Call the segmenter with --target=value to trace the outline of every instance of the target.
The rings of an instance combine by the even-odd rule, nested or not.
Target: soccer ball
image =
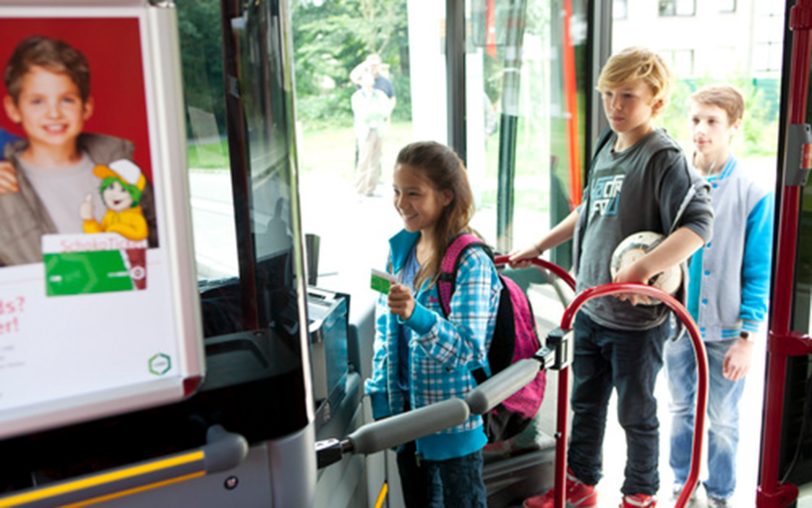
[[[613,279],[621,269],[638,260],[665,239],[664,235],[650,231],[641,231],[628,236],[616,247],[612,255],[610,265],[610,273]],[[675,265],[655,275],[647,283],[672,295],[676,293],[682,282],[682,271],[679,265]],[[660,303],[656,301],[652,304]]]

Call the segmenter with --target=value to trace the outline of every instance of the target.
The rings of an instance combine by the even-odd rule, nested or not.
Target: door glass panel
[[[660,1],[660,13],[636,10],[626,18],[612,20],[612,53],[630,46],[645,46],[655,51],[667,61],[675,77],[669,102],[656,120],[656,125],[665,129],[682,147],[689,161],[695,149],[688,110],[688,97],[701,86],[719,82],[735,85],[743,94],[745,109],[742,125],[732,137],[731,150],[739,162],[736,169],[765,189],[774,189],[778,143],[778,118],[781,84],[780,57],[783,46],[783,8],[779,19],[762,9],[763,5],[780,6],[781,2],[758,1],[738,9],[735,2]],[[753,335],[754,344],[752,361],[739,408],[739,448],[736,467],[736,492],[729,502],[733,506],[752,506],[757,484],[758,454],[746,449],[744,437],[759,435],[761,422],[766,338],[766,323],[760,332]],[[674,478],[669,462],[669,439],[672,417],[667,404],[670,399],[665,369],[654,393],[659,402],[661,491],[660,497],[670,496],[670,486]],[[611,486],[623,482],[621,471],[610,470],[606,475]],[[607,436],[622,436],[622,429],[610,420]],[[775,47],[779,56],[771,60],[761,42]],[[722,33],[737,33],[736,41],[722,37]],[[714,30],[695,30],[696,26],[713,26]],[[617,453],[617,448],[603,450],[606,455]],[[717,222],[715,235],[725,226]],[[609,438],[606,442],[615,444],[620,440]],[[710,443],[705,440],[706,451]]]
[[[432,139],[437,131],[413,131],[413,105],[411,84],[415,71],[413,65],[439,64],[432,87],[420,93],[443,96],[442,32],[440,20],[419,19],[417,28],[410,25],[415,13],[406,0],[378,0],[358,2],[308,0],[292,2],[296,103],[300,173],[302,222],[305,233],[320,237],[316,285],[344,290],[368,279],[370,267],[384,268],[388,239],[401,228],[402,224],[393,207],[391,181],[395,157],[400,148],[415,138]],[[417,2],[427,11],[444,13],[442,2]],[[444,121],[444,104],[430,111],[435,125]],[[413,48],[414,30],[423,30],[419,48]]]
[[[469,27],[466,69],[468,166],[477,202],[476,228],[491,242],[504,251],[536,241],[544,231],[565,217],[580,201],[583,154],[585,67],[583,58],[586,40],[586,1],[512,1],[475,0],[467,14]],[[567,269],[569,256],[560,260]]]
[[[295,196],[296,173],[290,65],[290,50],[284,29],[290,22],[283,3],[259,0],[251,3],[179,0],[177,4],[186,109],[190,187],[198,278],[207,351],[208,385],[219,388],[253,381],[279,394],[268,402],[287,406],[283,418],[276,415],[273,423],[263,422],[265,435],[298,429],[307,422],[302,362],[300,317],[305,313],[298,305],[297,284],[303,266],[292,239],[300,237]],[[248,395],[242,400],[263,407]],[[223,34],[223,16],[227,17],[227,32]],[[272,390],[274,383],[285,386],[284,390]]]

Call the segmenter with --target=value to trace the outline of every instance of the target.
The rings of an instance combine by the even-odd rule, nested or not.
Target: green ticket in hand
[[[392,284],[397,283],[397,279],[392,275],[386,272],[375,269],[371,269],[371,273],[370,288],[384,294],[388,294]]]

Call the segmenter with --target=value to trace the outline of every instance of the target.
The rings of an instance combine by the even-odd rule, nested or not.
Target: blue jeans
[[[602,448],[609,400],[613,387],[618,391],[618,419],[626,434],[627,452],[624,483],[621,492],[628,495],[639,493],[655,495],[659,487],[658,467],[659,451],[659,422],[657,418],[657,402],[653,394],[657,376],[663,364],[663,345],[671,329],[668,321],[652,329],[636,331],[617,330],[598,325],[583,312],[579,312],[574,322],[575,346],[573,391],[571,398],[573,417],[568,457],[569,466],[579,480],[589,485],[596,485],[601,478],[602,460]]]
[[[417,457],[414,441],[397,447],[397,460],[405,504],[409,508],[487,508],[487,498],[482,474],[483,458],[481,450],[462,457],[440,461],[431,461]]]
[[[735,462],[739,435],[739,402],[743,393],[744,380],[730,381],[722,376],[724,355],[737,339],[715,342],[705,342],[709,367],[708,402],[708,463],[709,479],[703,483],[709,496],[726,499],[733,495],[736,484]],[[696,387],[696,365],[693,347],[689,337],[685,335],[675,341],[669,341],[666,347],[666,367],[671,398],[672,427],[669,462],[677,483],[684,483],[689,472],[693,434]]]

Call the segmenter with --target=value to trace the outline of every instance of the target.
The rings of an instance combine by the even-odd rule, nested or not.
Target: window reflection
[[[469,13],[470,39],[475,43],[466,62],[468,161],[478,205],[475,227],[491,242],[504,250],[535,240],[539,231],[561,220],[579,200],[583,138],[583,62],[581,58],[586,36],[586,2],[552,1],[509,2],[474,1]]]
[[[214,0],[192,1],[182,0],[177,3],[185,85],[189,169],[196,256],[203,310],[204,332],[209,337],[268,327],[293,348],[298,347],[298,318],[294,278],[292,207],[292,129],[289,91],[285,90],[279,15],[269,2],[252,3],[230,19],[230,40],[222,40],[221,2]],[[229,81],[233,94],[224,94],[224,67],[237,79]],[[230,141],[226,133],[227,111],[230,107],[232,124]],[[231,60],[223,60],[224,46]],[[236,102],[227,107],[226,97]]]
[[[225,101],[223,91],[223,78],[222,39],[220,17],[220,2],[216,0],[177,0],[177,7],[184,85],[191,201],[198,277],[204,280],[238,276],[236,232],[233,217],[233,203],[229,173],[229,160],[226,127]]]

